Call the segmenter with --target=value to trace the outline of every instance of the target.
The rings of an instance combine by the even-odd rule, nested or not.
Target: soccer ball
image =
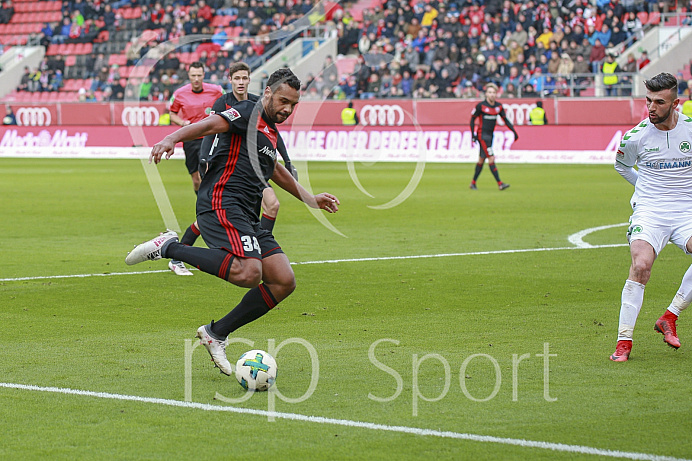
[[[235,373],[239,383],[245,390],[266,391],[274,384],[277,374],[277,365],[275,360],[271,355],[264,351],[260,350],[251,350],[241,355],[236,364]]]

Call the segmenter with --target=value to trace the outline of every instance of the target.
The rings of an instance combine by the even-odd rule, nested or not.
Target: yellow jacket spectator
[[[689,117],[692,117],[692,96],[691,98],[683,103],[682,107],[682,111],[683,115],[685,115]]]
[[[353,107],[353,103],[349,101],[348,107],[343,109],[341,113],[342,124],[345,126],[353,126],[359,123],[357,112]]]
[[[616,73],[621,72],[617,62],[615,61],[615,57],[613,54],[609,53],[606,58],[601,67],[603,75],[603,83],[606,89],[606,96],[617,96],[617,91],[618,77]]]
[[[433,21],[438,15],[438,11],[429,4],[426,4],[424,8],[425,12],[421,20],[421,26],[426,27],[431,26]]]
[[[541,42],[546,50],[549,49],[549,45],[551,40],[553,36],[553,32],[547,27],[545,27],[542,34],[537,37],[536,37],[535,41],[537,42]]]
[[[530,121],[532,125],[547,125],[548,123],[545,111],[542,106],[542,101],[536,101],[536,107],[530,111],[529,116]]]
[[[165,112],[159,116],[158,125],[161,126],[166,126],[170,125],[170,114],[169,112]]]

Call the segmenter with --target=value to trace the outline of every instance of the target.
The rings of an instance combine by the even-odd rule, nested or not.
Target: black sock
[[[475,169],[475,173],[473,179],[474,184],[481,173],[482,169],[483,169],[484,163],[477,163]]]
[[[246,294],[238,305],[230,312],[220,320],[212,323],[211,328],[213,335],[218,337],[225,338],[231,333],[241,327],[259,318],[271,310],[277,303],[273,295],[269,289],[264,283],[257,287],[250,289]]]
[[[186,230],[180,242],[185,245],[193,246],[197,238],[200,234],[200,232],[193,222]]]
[[[230,270],[234,257],[231,253],[221,249],[212,249],[188,246],[177,242],[171,242],[162,249],[162,256],[170,259],[183,261],[197,268],[202,271],[220,278],[227,281]]]
[[[502,182],[500,179],[497,169],[496,165],[493,163],[494,164],[490,164],[489,167],[498,184],[501,184]]]
[[[263,213],[261,217],[261,223],[260,221],[261,228],[266,230],[270,232],[272,232],[274,227],[275,221],[276,218],[273,218]]]

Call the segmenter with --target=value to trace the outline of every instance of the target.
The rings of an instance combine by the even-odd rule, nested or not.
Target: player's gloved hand
[[[289,171],[296,181],[298,181],[298,173],[296,169],[292,164],[291,162],[286,162],[285,165],[286,169]]]
[[[514,141],[518,141],[519,137],[517,133],[515,131],[514,134],[515,138]]]
[[[472,137],[473,142],[477,142],[476,143],[479,141],[478,136],[474,134]]]

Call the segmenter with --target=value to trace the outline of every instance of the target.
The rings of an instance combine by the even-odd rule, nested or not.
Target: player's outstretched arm
[[[286,168],[277,162],[274,174],[271,179],[274,183],[308,205],[313,208],[318,208],[334,214],[338,209],[339,202],[338,198],[331,194],[327,193],[323,193],[315,195],[310,194],[304,187],[300,185]]]
[[[221,116],[211,115],[198,122],[181,128],[154,145],[150,154],[149,161],[158,164],[163,156],[167,159],[173,155],[175,146],[178,142],[189,141],[211,134],[215,134],[227,131],[230,128],[228,122]]]

